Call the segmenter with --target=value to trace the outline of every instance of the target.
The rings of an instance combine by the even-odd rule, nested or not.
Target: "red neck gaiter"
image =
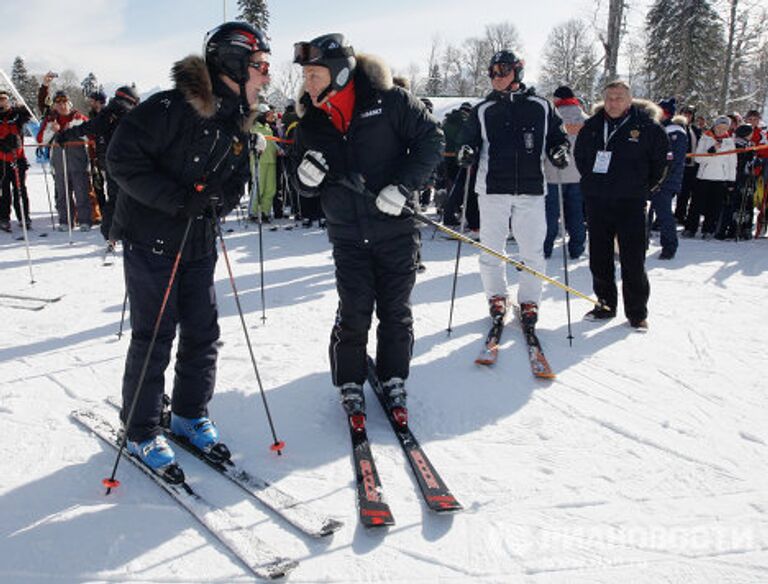
[[[321,109],[327,114],[336,129],[344,135],[347,131],[350,124],[355,103],[354,81],[352,79],[345,87],[329,98],[326,102],[321,105]]]

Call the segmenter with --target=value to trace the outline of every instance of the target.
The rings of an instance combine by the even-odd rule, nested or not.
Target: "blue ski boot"
[[[144,441],[139,442],[128,440],[126,443],[127,450],[155,473],[159,475],[172,484],[178,484],[184,481],[184,475],[180,468],[175,463],[175,453],[168,443],[166,438],[162,434]]]
[[[179,437],[201,452],[205,457],[217,462],[222,462],[229,459],[231,455],[225,445],[219,441],[219,433],[212,421],[207,417],[187,418],[171,413],[170,432]]]

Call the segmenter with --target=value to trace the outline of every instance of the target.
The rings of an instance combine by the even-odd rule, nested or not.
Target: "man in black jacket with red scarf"
[[[366,377],[366,347],[374,306],[378,318],[376,367],[393,411],[404,424],[407,418],[404,381],[408,377],[413,341],[410,295],[415,281],[418,234],[413,217],[401,216],[403,205],[423,185],[440,162],[445,141],[437,123],[419,100],[392,84],[391,72],[387,66],[371,56],[356,56],[341,34],[327,34],[295,45],[295,62],[303,67],[304,85],[294,151],[298,187],[304,195],[320,195],[334,256],[339,303],[329,349],[333,382],[341,391],[342,402],[353,426],[364,425],[365,412],[362,385]],[[379,195],[375,201],[361,193],[362,181],[367,192]]]

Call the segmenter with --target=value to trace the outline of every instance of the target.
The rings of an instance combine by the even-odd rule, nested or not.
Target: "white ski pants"
[[[480,216],[480,239],[483,244],[497,251],[505,252],[511,217],[511,230],[519,248],[519,261],[538,271],[543,272],[545,268],[543,245],[546,234],[545,196],[541,195],[526,195],[486,194],[480,193],[478,197]],[[479,259],[479,268],[484,290],[488,298],[498,295],[507,296],[507,263],[486,253],[481,253]],[[519,284],[517,298],[517,303],[530,302],[540,303],[542,280],[522,270],[519,274]]]

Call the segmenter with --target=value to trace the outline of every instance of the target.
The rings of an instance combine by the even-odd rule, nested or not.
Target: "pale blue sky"
[[[102,83],[123,83],[135,81],[142,93],[156,86],[167,87],[170,67],[175,60],[190,53],[199,53],[204,33],[222,21],[224,8],[221,0],[22,0],[3,0],[0,4],[0,66],[8,72],[14,56],[22,55],[32,73],[73,68],[81,79],[92,70]],[[590,17],[595,4],[587,0],[436,0],[340,1],[273,0],[270,4],[273,62],[276,67],[290,61],[294,42],[329,32],[343,32],[358,51],[379,54],[395,69],[405,73],[410,62],[419,63],[423,68],[435,34],[454,45],[471,36],[479,36],[487,23],[510,21],[515,24],[522,38],[529,79],[535,79],[546,38],[553,26],[575,16]],[[237,13],[236,0],[226,0],[226,16],[231,20]],[[643,18],[638,8],[633,8],[632,23]],[[633,6],[645,6],[649,0],[635,0]]]

